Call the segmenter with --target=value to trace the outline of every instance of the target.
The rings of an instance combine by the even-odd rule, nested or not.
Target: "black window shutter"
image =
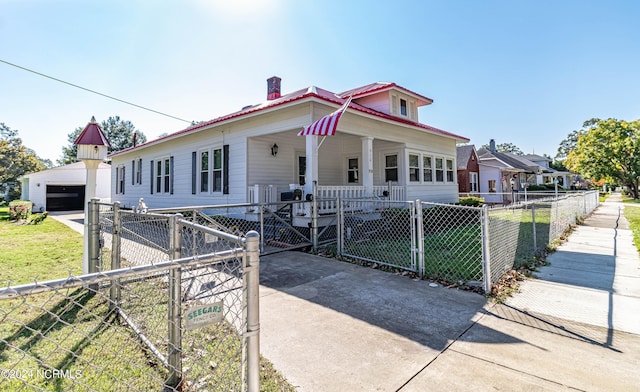
[[[223,145],[223,194],[229,194],[229,145]]]
[[[122,194],[125,194],[126,176],[126,168],[124,165],[122,168]]]
[[[154,192],[154,160],[150,160],[150,194],[153,194]]]
[[[172,155],[170,158],[170,194],[173,194],[174,192],[174,158]]]
[[[116,182],[115,193],[117,194],[121,193],[120,192],[119,188],[120,186],[119,182],[120,170],[118,167],[116,170],[116,179],[115,184]]]
[[[132,160],[131,163],[131,185],[134,185],[135,183],[135,160]]]
[[[191,177],[192,187],[191,192],[192,194],[196,194],[197,188],[197,152],[195,151],[193,152],[192,153],[192,170]]]

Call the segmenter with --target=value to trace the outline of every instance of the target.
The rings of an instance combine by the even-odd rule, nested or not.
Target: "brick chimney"
[[[268,79],[267,78],[268,86],[268,94],[267,99],[269,100],[273,100],[281,97],[281,78],[277,77],[278,76],[274,76]]]

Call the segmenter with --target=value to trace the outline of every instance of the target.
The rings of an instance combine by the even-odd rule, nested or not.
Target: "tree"
[[[543,154],[543,157],[547,158],[550,160],[549,165],[550,168],[555,170],[558,171],[568,171],[568,170],[564,165],[563,161],[561,160],[555,159],[550,156],[551,155]]]
[[[28,148],[22,144],[22,140],[18,136],[18,131],[10,128],[3,123],[0,123],[0,193],[6,193],[9,200],[20,198],[20,191],[18,178],[25,174],[42,170],[46,168],[46,166],[33,150]]]
[[[606,120],[593,119],[585,122],[585,128],[577,132],[577,140],[564,161],[565,166],[573,171],[579,172],[596,180],[605,179],[622,184],[627,186],[633,198],[637,200],[640,178],[640,120],[629,122],[611,118]]]
[[[137,144],[147,142],[146,136],[141,131],[137,130],[133,124],[129,121],[121,120],[119,116],[110,117],[106,120],[101,122],[100,125],[111,145],[108,151],[109,153],[122,150],[133,146],[135,136]],[[77,161],[77,147],[74,143],[84,128],[85,127],[78,127],[68,135],[68,145],[62,148],[62,157],[57,163],[64,164],[72,163]]]
[[[497,152],[501,152],[512,153],[518,155],[524,155],[524,154],[520,148],[515,145],[511,143],[501,143],[496,145],[496,150]],[[489,150],[489,146],[490,145],[486,144],[482,146],[480,147],[485,149]]]

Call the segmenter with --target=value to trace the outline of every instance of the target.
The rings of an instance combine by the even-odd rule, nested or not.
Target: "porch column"
[[[305,136],[306,146],[306,160],[305,183],[304,190],[305,194],[313,194],[313,182],[318,180],[318,136]]]
[[[362,184],[364,187],[365,191],[368,196],[373,196],[373,143],[374,137],[366,136],[361,138],[362,146]]]

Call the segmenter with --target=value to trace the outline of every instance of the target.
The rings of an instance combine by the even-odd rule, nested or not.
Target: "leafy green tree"
[[[109,153],[122,150],[133,146],[134,142],[134,134],[138,144],[143,143],[147,141],[146,136],[140,131],[136,129],[132,122],[125,120],[121,120],[119,116],[113,116],[100,123],[101,128],[105,134],[111,145],[108,151]],[[62,148],[62,157],[57,163],[64,164],[72,163],[77,161],[77,147],[74,143],[84,128],[84,126],[77,128],[68,135],[68,145]]]
[[[524,154],[520,148],[515,145],[511,143],[501,143],[496,145],[496,150],[497,152],[501,152],[512,153],[518,155],[524,155]],[[490,145],[486,144],[481,146],[481,148],[485,148],[485,149],[489,150],[489,146]]]
[[[25,174],[46,169],[46,166],[36,153],[22,144],[22,139],[18,137],[18,131],[10,128],[3,123],[0,123],[0,193],[4,193],[9,200],[19,199],[20,195],[20,188],[18,178]]]
[[[593,119],[585,122],[583,129],[577,132],[577,140],[564,161],[565,166],[573,171],[581,173],[596,180],[604,179],[626,185],[634,199],[637,199],[640,179],[640,120],[629,122],[612,118],[605,120]]]

